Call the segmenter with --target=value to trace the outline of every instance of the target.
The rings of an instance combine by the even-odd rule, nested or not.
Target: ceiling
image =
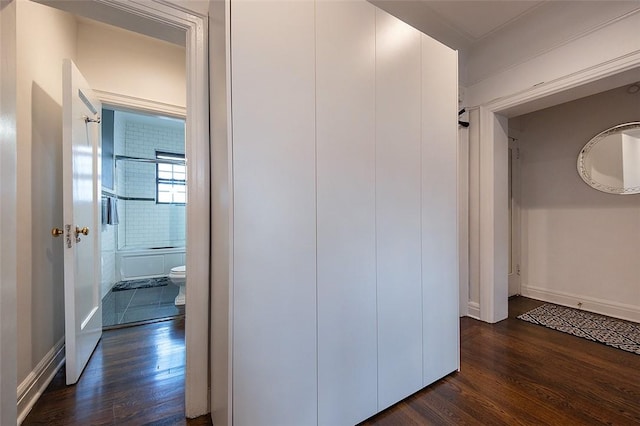
[[[492,75],[564,44],[618,20],[623,16],[640,11],[640,0],[443,0],[368,0],[372,3],[453,49],[458,50],[459,56],[460,81],[464,86],[472,85]]]
[[[561,19],[566,32],[572,32],[573,27],[584,29],[580,22],[586,19],[591,27],[598,26],[620,16],[640,8],[640,0],[369,0],[374,4],[452,48],[458,50],[467,50],[500,33],[514,32],[518,27],[534,24],[545,29],[545,23]]]
[[[478,1],[432,1],[422,0],[423,6],[429,9],[450,28],[451,32],[456,32],[461,36],[471,45],[499,29],[516,21],[546,1]]]
[[[487,37],[507,27],[515,25],[519,21],[550,0],[418,0],[368,0],[372,3],[434,38],[454,49],[465,52]]]

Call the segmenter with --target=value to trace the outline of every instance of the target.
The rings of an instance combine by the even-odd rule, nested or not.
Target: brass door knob
[[[84,227],[82,228],[76,227],[76,235],[82,234],[86,236],[87,235],[89,234],[89,229],[88,227]]]
[[[52,227],[51,233],[53,237],[57,237],[63,234],[64,232],[62,229],[55,227],[53,229]]]

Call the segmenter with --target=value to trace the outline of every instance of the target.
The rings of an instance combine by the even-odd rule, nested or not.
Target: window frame
[[[155,154],[156,160],[156,180],[155,184],[156,194],[156,205],[186,205],[186,167],[185,154],[156,150]],[[184,186],[185,202],[178,202],[174,201],[174,194],[172,191],[172,201],[160,201],[160,193],[166,193],[166,191],[160,191],[160,185],[171,185],[172,187],[180,186]],[[160,171],[160,165],[171,165],[171,170],[172,178],[160,178],[160,172],[167,172],[166,170]],[[176,171],[174,169],[175,166],[184,166],[184,172],[176,172],[184,175],[184,179],[175,179],[175,175]]]

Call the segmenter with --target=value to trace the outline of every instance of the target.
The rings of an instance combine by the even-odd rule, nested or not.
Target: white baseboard
[[[470,301],[468,304],[468,311],[467,316],[468,316],[475,319],[480,319],[480,310],[479,303]]]
[[[640,306],[629,305],[580,295],[554,291],[533,286],[522,284],[521,291],[522,296],[569,307],[575,308],[608,316],[640,323]]]
[[[65,353],[64,338],[62,338],[45,356],[38,364],[35,368],[20,384],[17,389],[17,411],[18,415],[17,424],[20,425],[24,420],[38,399],[52,380],[56,373],[62,366],[65,360]]]

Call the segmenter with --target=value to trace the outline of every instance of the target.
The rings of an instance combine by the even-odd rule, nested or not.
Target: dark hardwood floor
[[[461,318],[461,367],[459,372],[450,375],[365,422],[360,426],[425,425],[594,425],[603,424],[626,425],[640,425],[640,356],[516,319],[518,315],[543,303],[518,296],[509,302],[509,319],[493,325],[467,318]]]
[[[77,384],[73,386],[65,386],[64,368],[60,370],[27,417],[22,425],[211,425],[209,415],[187,421],[184,413],[184,384],[185,362],[184,337],[184,317],[180,319],[160,322],[133,327],[105,331],[90,361]]]
[[[491,325],[468,318],[461,318],[461,371],[450,375],[365,422],[361,426],[422,425],[589,425],[601,424],[640,425],[640,356],[515,319],[521,313],[542,303],[524,298],[510,300],[510,319]],[[25,421],[24,425],[186,425],[211,425],[208,417],[188,421],[184,420],[184,319],[106,331],[78,385],[68,387],[64,386],[64,370],[58,373]]]

